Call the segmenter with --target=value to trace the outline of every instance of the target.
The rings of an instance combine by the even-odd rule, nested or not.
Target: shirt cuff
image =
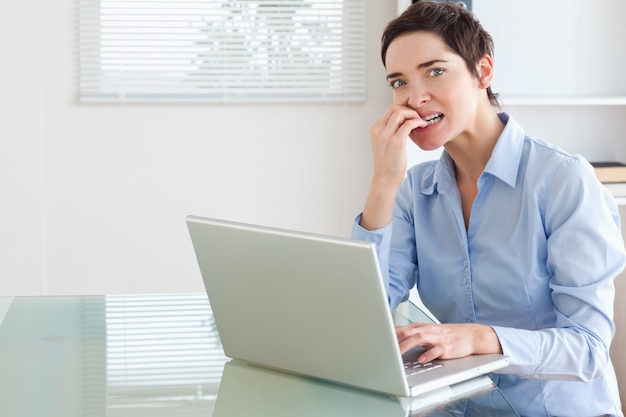
[[[511,328],[499,326],[492,326],[498,337],[504,355],[508,356],[510,361],[508,366],[502,370],[497,371],[500,373],[514,374],[525,377],[532,377],[540,366],[537,352],[541,343],[536,339],[536,332],[529,330]]]
[[[392,225],[390,224],[382,228],[373,230],[367,230],[360,226],[360,222],[363,214],[359,214],[355,219],[352,226],[351,238],[355,240],[360,240],[374,243],[377,248],[383,248],[388,242],[391,232]]]

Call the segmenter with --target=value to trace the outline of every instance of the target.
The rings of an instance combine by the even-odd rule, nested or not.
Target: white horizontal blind
[[[80,98],[83,102],[236,101],[359,101],[365,98],[365,1],[358,0],[79,0]]]

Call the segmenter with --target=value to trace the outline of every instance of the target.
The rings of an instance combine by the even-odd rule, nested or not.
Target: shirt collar
[[[506,113],[502,112],[498,116],[505,126],[492,152],[492,154],[484,170],[484,172],[500,179],[511,187],[515,186],[518,170],[523,149],[525,134],[520,125]],[[441,194],[446,194],[456,187],[455,170],[453,160],[444,149],[435,167],[431,184],[423,183],[421,189],[422,194],[432,194],[436,191]]]
[[[483,172],[492,175],[500,179],[512,187],[515,187],[520,161],[522,156],[525,134],[521,126],[506,113],[500,113],[499,116],[502,122],[505,123],[505,127],[498,140],[490,158]]]

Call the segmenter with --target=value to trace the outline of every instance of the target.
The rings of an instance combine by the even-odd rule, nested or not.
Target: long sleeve
[[[416,285],[417,277],[417,268],[415,232],[412,220],[412,202],[410,197],[412,186],[410,177],[405,179],[398,194],[392,223],[383,228],[372,231],[368,231],[359,226],[360,214],[355,220],[352,227],[352,238],[375,243],[377,250],[382,275],[384,279],[391,311],[395,310],[400,303],[408,299],[410,290]]]
[[[614,331],[613,316],[614,279],[624,268],[625,258],[616,205],[609,194],[598,184],[590,170],[579,160],[569,160],[555,169],[548,186],[545,208],[545,231],[547,238],[547,252],[546,267],[550,275],[548,283],[556,317],[552,328],[529,330],[495,327],[504,351],[511,359],[511,364],[505,371],[532,378],[559,378],[586,381],[594,379],[603,373],[609,361],[609,347]]]
[[[389,257],[391,233],[391,224],[385,227],[377,230],[369,231],[361,227],[360,224],[361,214],[359,214],[353,222],[351,236],[352,239],[365,241],[374,243],[379,260],[379,264],[384,281],[385,288],[389,288]]]

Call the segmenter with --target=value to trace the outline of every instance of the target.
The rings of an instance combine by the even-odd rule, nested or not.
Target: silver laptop
[[[417,395],[499,369],[509,364],[504,355],[475,355],[461,359],[437,361],[425,367],[416,366],[414,357],[401,357],[375,250],[372,243],[198,217],[188,215],[187,224],[225,354],[248,363],[378,392],[405,397]],[[405,360],[410,364],[406,369]]]

